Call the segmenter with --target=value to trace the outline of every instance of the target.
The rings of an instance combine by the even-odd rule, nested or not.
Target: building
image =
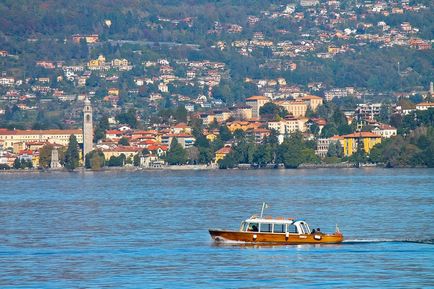
[[[374,117],[379,116],[382,105],[381,103],[375,103],[371,104],[358,104],[355,112],[358,117],[362,119],[374,119]]]
[[[259,113],[261,107],[267,103],[271,101],[270,100],[268,97],[262,96],[253,96],[246,99],[246,105],[250,106],[252,109],[252,117],[255,118],[259,118],[260,114]]]
[[[236,120],[247,120],[252,118],[252,109],[250,106],[246,105],[237,105],[239,106],[234,106],[229,108],[230,113],[232,118],[233,118]]]
[[[69,143],[69,139],[71,135],[75,135],[79,144],[83,142],[83,134],[81,129],[62,130],[58,129],[46,130],[14,130],[0,129],[0,141],[3,141],[4,148],[12,148],[15,144],[20,143],[43,142],[47,142],[64,146],[67,146]]]
[[[344,151],[344,156],[350,156],[355,153],[358,149],[358,145],[361,144],[365,153],[368,154],[375,145],[381,143],[381,136],[377,134],[370,132],[358,132],[350,134],[341,136],[339,137],[343,138],[340,140]]]
[[[142,151],[142,148],[127,146],[120,146],[115,148],[111,149],[102,150],[105,158],[107,161],[112,157],[118,157],[123,154],[124,156],[125,154],[126,159],[131,158],[131,159],[137,154]]]
[[[386,124],[380,124],[380,125],[376,127],[371,131],[374,133],[379,135],[384,138],[389,138],[397,135],[397,129],[394,127],[390,125]]]
[[[317,108],[323,104],[323,100],[321,97],[312,95],[307,95],[297,98],[297,100],[305,102],[314,112],[318,109]]]
[[[300,116],[304,117],[306,114],[306,113],[308,106],[304,101],[275,101],[274,103],[281,106],[287,110],[287,111],[295,117],[300,117]]]
[[[219,163],[217,162],[223,159],[231,152],[232,148],[230,146],[226,146],[220,149],[215,152],[215,160],[214,158],[215,163]]]
[[[83,161],[84,161],[86,154],[93,150],[93,129],[92,112],[92,108],[90,100],[86,97],[85,102],[84,100],[83,117]]]
[[[421,102],[423,103],[416,104],[416,110],[424,110],[433,109],[434,107],[434,103],[432,102]]]
[[[175,137],[180,145],[181,144],[184,149],[185,149],[189,148],[193,146],[196,140],[192,135],[188,134],[182,134],[184,133],[178,134],[173,134],[172,133],[168,134],[162,135],[161,139],[161,143],[164,145],[168,146],[170,149],[170,145]]]
[[[307,128],[306,124],[308,120],[307,118],[301,117],[297,118],[292,116],[288,116],[283,119],[279,121],[269,121],[268,124],[268,128],[274,130],[278,133],[278,137],[279,143],[282,143],[285,137],[286,136],[297,131],[304,132],[308,129]]]

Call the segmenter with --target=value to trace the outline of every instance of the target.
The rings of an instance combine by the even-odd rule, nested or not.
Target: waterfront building
[[[376,144],[381,143],[381,136],[371,132],[358,132],[350,134],[341,136],[341,142],[344,152],[344,156],[350,156],[357,152],[359,143],[362,147],[362,148],[367,155]]]
[[[227,156],[226,155],[230,153],[232,149],[230,146],[226,146],[220,149],[215,152],[215,163],[218,163],[218,161],[223,159]]]
[[[0,129],[0,140],[2,140],[4,148],[13,148],[14,144],[21,143],[48,142],[52,144],[56,144],[66,146],[69,144],[69,137],[73,134],[75,135],[79,144],[83,142],[83,134],[81,129],[59,130],[61,129],[41,130],[16,130]]]

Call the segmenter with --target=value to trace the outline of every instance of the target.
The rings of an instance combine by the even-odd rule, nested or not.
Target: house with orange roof
[[[164,156],[167,152],[169,148],[167,145],[156,144],[154,145],[149,145],[147,148],[151,155],[155,155],[159,157],[160,157]]]
[[[123,132],[122,132],[118,130],[106,130],[105,135],[105,139],[110,140],[118,140],[123,136]]]
[[[229,130],[233,133],[235,131],[239,129],[245,131],[258,128],[263,124],[259,122],[249,121],[235,121],[233,122],[227,123],[227,126]]]
[[[171,128],[172,133],[177,134],[183,133],[190,134],[191,134],[191,127],[190,127],[185,123],[182,122],[177,124]]]
[[[229,146],[226,146],[216,151],[215,154],[214,162],[217,163],[221,160],[225,158],[232,150],[233,149]]]

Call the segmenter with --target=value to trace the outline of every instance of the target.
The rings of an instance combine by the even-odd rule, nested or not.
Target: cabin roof
[[[266,217],[261,218],[256,216],[253,216],[245,220],[245,222],[254,223],[264,223],[283,224],[292,224],[296,222],[296,221],[300,221],[293,218],[277,217],[274,218],[266,216]]]

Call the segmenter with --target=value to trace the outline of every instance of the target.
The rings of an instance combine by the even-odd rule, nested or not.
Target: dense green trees
[[[98,170],[104,167],[105,165],[105,160],[104,153],[100,150],[93,150],[86,155],[85,160],[85,168],[94,170]]]
[[[275,104],[271,102],[267,103],[261,107],[259,111],[261,118],[265,119],[272,120],[285,117],[289,113],[283,107]]]
[[[13,164],[13,168],[16,169],[20,169],[33,168],[33,164],[31,160],[29,160],[22,158],[17,157],[14,162]]]
[[[239,164],[250,164],[260,168],[270,164],[278,164],[282,163],[287,168],[296,168],[303,163],[319,163],[320,159],[315,154],[313,144],[312,142],[305,141],[300,133],[295,133],[286,138],[283,143],[279,145],[274,131],[270,136],[264,139],[262,143],[258,144],[254,143],[251,139],[244,137],[236,142],[238,143],[233,147],[231,152],[222,160],[218,163],[220,168],[232,168]]]
[[[181,165],[186,163],[188,159],[187,154],[185,150],[175,137],[174,139],[173,137],[170,147],[169,151],[167,152],[166,159],[167,163],[171,165]]]
[[[69,139],[69,142],[68,147],[65,154],[65,168],[72,171],[73,170],[79,166],[79,162],[80,156],[79,148],[76,136],[75,135],[71,135]]]
[[[419,166],[423,166],[434,167],[434,126],[429,127],[419,127],[405,136],[399,136],[389,139],[384,140],[381,144],[376,145],[370,152],[370,161],[376,163],[383,163],[389,167],[412,166],[410,167]]]

